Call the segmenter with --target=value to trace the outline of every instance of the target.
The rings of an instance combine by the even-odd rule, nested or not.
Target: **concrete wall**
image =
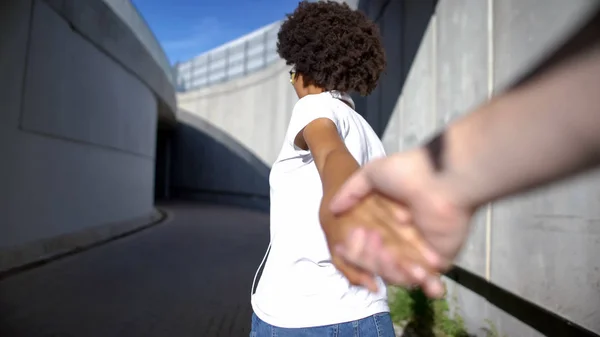
[[[213,125],[243,145],[270,167],[275,160],[280,150],[290,117],[297,97],[289,81],[289,67],[281,60],[264,69],[246,77],[200,89],[178,94],[178,103],[180,108],[209,121]]]
[[[5,270],[61,253],[138,227],[156,219],[153,203],[155,140],[159,114],[165,123],[174,121],[174,92],[166,74],[136,38],[133,32],[104,2],[97,0],[21,0],[3,2],[0,6],[0,75],[0,187],[0,270]]]
[[[388,152],[404,150],[417,145],[446,124],[486,100],[534,65],[573,31],[599,2],[592,0],[407,0],[403,1],[363,0],[356,5],[378,23],[382,31],[389,65],[376,91],[367,98],[355,97],[357,108],[381,135]],[[600,301],[600,266],[597,257],[600,252],[599,207],[594,201],[600,199],[600,180],[596,173],[575,180],[494,204],[480,211],[475,217],[472,236],[458,262],[460,266],[480,277],[600,334],[600,313],[597,306]],[[296,97],[288,81],[288,67],[280,62],[260,72],[245,78],[177,95],[180,107],[204,119],[246,147],[269,167],[277,156]],[[465,319],[472,333],[483,335],[491,323],[507,336],[538,336],[542,335],[490,303],[484,297],[448,280],[455,307]]]
[[[289,71],[292,67],[285,65],[284,60],[279,60],[263,69],[244,77],[231,80],[222,83],[184,92],[177,94],[178,105],[182,109],[202,118],[241,144],[263,161],[270,168],[279,153],[291,114],[294,105],[297,101],[297,97],[289,81]],[[359,0],[346,0],[350,6],[356,8]]]
[[[228,134],[217,128],[203,118],[185,111],[179,111],[179,124],[175,130],[171,145],[169,190],[172,198],[188,199],[253,208],[265,211],[269,211],[269,175],[270,169],[266,164]]]
[[[182,124],[177,127],[174,140],[170,188],[173,197],[181,197],[216,201],[268,210],[268,179],[269,169],[279,153],[294,105],[297,101],[297,97],[289,81],[289,67],[280,59],[264,68],[244,77],[233,79],[222,83],[178,93],[177,98],[181,110],[178,117]],[[353,0],[348,3],[355,8],[359,0]]]
[[[395,105],[387,123],[383,137],[387,150],[391,152],[409,149],[423,141],[437,129],[486,100],[490,95],[503,89],[518,76],[528,69],[578,27],[598,2],[589,0],[440,0],[428,25],[401,92],[395,98]],[[480,211],[473,223],[472,236],[458,263],[462,267],[505,289],[600,334],[600,259],[600,228],[597,220],[600,216],[600,174],[594,173],[577,179],[494,204]],[[501,333],[511,336],[537,336],[542,335],[497,308],[475,293],[449,281],[452,295],[456,297],[458,309],[473,333],[484,335],[482,328],[489,326],[484,320],[490,319]],[[416,0],[389,4],[379,22],[386,41],[402,34],[403,24],[398,18],[402,12],[424,11]],[[364,106],[366,116],[388,116],[386,104],[368,104]],[[388,50],[388,55],[402,55],[403,43],[397,43],[394,50]],[[402,73],[393,58],[387,72]],[[373,1],[367,4],[363,1],[361,6],[376,6],[383,1]],[[383,84],[382,92],[390,92]]]
[[[137,9],[134,5],[131,0],[103,0],[124,23],[131,29],[133,34],[145,48],[156,62],[158,66],[160,66],[170,83],[174,85],[175,81],[171,64],[155,35]]]

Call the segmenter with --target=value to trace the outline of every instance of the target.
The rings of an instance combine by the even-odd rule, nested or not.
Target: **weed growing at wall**
[[[487,327],[483,328],[484,333],[485,331],[486,337],[507,337],[507,335],[505,334],[500,335],[500,334],[495,324],[491,320],[487,319],[485,321],[487,325]]]
[[[418,289],[414,290],[409,290],[402,288],[391,288],[389,292],[390,293],[389,300],[390,309],[393,322],[404,329],[403,337],[466,337],[470,336],[466,331],[463,319],[457,314],[451,315],[450,308],[446,299],[434,300],[428,299],[422,291]]]

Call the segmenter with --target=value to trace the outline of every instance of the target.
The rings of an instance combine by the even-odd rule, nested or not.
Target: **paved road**
[[[248,336],[250,315],[249,294],[254,273],[268,244],[268,215],[252,211],[214,206],[176,205],[165,208],[173,215],[167,222],[139,233],[0,281],[0,337],[137,337],[187,337]]]

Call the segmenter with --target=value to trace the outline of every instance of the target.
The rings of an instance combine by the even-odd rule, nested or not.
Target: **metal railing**
[[[280,59],[276,51],[277,34],[283,21],[279,21],[217,48],[202,54],[188,61],[176,64],[174,68],[174,74],[176,81],[176,89],[181,92],[199,88],[241,77],[264,68]]]

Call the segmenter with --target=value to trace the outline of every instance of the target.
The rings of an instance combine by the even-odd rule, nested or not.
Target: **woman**
[[[378,28],[361,13],[350,9],[347,5],[334,2],[301,2],[298,7],[284,22],[278,35],[277,52],[293,68],[290,72],[291,82],[299,98],[294,108],[282,149],[270,173],[271,201],[271,244],[262,275],[252,298],[253,315],[251,336],[362,336],[395,336],[389,313],[385,286],[381,279],[375,278],[375,283],[365,283],[373,291],[352,285],[336,268],[339,263],[331,260],[327,242],[332,238],[343,236],[343,230],[353,217],[381,210],[381,201],[365,202],[345,218],[334,217],[328,209],[328,203],[348,177],[369,161],[385,155],[381,141],[369,125],[354,109],[354,104],[348,93],[354,91],[366,96],[375,88],[379,77],[385,66],[385,57]]]

